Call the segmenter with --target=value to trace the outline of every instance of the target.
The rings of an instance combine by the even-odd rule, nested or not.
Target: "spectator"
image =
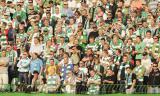
[[[29,75],[30,73],[30,82],[28,83],[32,84],[32,89],[36,83],[36,82],[38,79],[42,74],[43,67],[43,63],[41,59],[38,58],[39,55],[37,53],[33,53],[31,62],[30,63],[30,68],[29,73],[30,71]]]
[[[68,93],[75,93],[76,91],[76,78],[72,72],[70,72],[72,71],[68,72],[65,80],[64,79],[65,92]]]
[[[30,62],[31,61],[28,57],[28,53],[27,52],[23,52],[22,54],[22,58],[20,60],[17,65],[19,73],[19,77],[18,75],[20,83],[22,84],[25,83],[23,84],[28,84],[28,77]]]
[[[54,88],[50,91],[55,92],[55,87],[57,92],[62,92],[64,81],[72,81],[67,78],[69,72],[74,72],[70,75],[77,79],[71,83],[76,84],[73,86],[73,93],[79,90],[83,91],[79,93],[86,93],[87,87],[89,88],[88,93],[95,93],[97,94],[102,91],[103,87],[102,81],[105,77],[110,79],[110,76],[103,76],[104,72],[112,76],[114,75],[115,79],[114,84],[121,84],[111,89],[106,86],[106,90],[110,91],[120,92],[114,88],[120,87],[121,91],[125,92],[127,87],[127,93],[136,93],[134,92],[146,93],[149,84],[150,90],[152,90],[154,86],[150,86],[148,78],[151,64],[155,61],[159,63],[160,59],[160,54],[159,47],[160,43],[159,39],[160,35],[160,3],[156,0],[24,0],[0,0],[0,53],[4,53],[2,49],[6,49],[6,57],[9,58],[8,73],[9,84],[11,84],[11,80],[16,85],[16,79],[23,71],[26,76],[28,69],[18,65],[22,62],[31,60],[29,67],[29,77],[33,77],[32,83],[33,86],[28,86],[26,91],[38,91],[36,90],[30,90],[34,87],[40,91],[50,93],[46,87],[52,84]],[[47,71],[53,68],[53,72],[56,65],[59,73],[51,74]],[[130,79],[130,77],[136,77],[130,74],[136,74],[137,81],[134,85],[135,78]],[[22,85],[26,83],[26,80],[20,80]],[[60,85],[54,86],[54,85],[54,80]],[[20,54],[29,53],[27,57]],[[92,76],[88,73],[93,70],[96,72],[91,72]],[[46,78],[46,75],[53,78]],[[76,85],[80,82],[80,87]],[[133,90],[135,85],[136,91]],[[124,82],[129,80],[129,83]],[[36,52],[38,55],[34,56]],[[131,68],[126,69],[127,66]],[[64,83],[68,86],[70,84]],[[91,84],[95,83],[99,85]],[[35,84],[41,84],[38,86]],[[88,86],[86,86],[88,81]],[[94,88],[99,88],[95,90]],[[71,92],[71,90],[66,92]],[[22,65],[28,64],[26,63]],[[92,83],[92,79],[94,79]]]
[[[129,94],[134,93],[135,92],[136,80],[136,74],[132,73],[132,71],[131,67],[126,67],[126,70],[127,72],[125,76],[126,80],[126,93]]]
[[[9,59],[6,55],[6,50],[2,50],[1,53],[2,51],[0,59],[0,71],[1,69],[0,74],[1,74],[0,77],[0,89],[1,91],[5,91],[7,89],[7,85],[9,80],[8,73],[8,69],[7,71],[8,67]]]
[[[57,65],[55,65],[54,60],[55,59],[50,59],[50,64],[48,67],[47,65],[46,72],[47,84],[46,91],[44,92],[49,93],[56,93],[58,90],[60,86],[60,82],[59,69]]]
[[[112,85],[116,83],[116,76],[112,70],[110,69],[108,69],[102,77],[103,79],[102,80],[103,84],[102,87],[103,85],[102,89],[103,88],[102,92],[103,94],[108,93],[112,93],[114,88],[114,85]]]
[[[86,89],[86,82],[87,78],[86,74],[85,74],[83,69],[81,70],[80,70],[78,65],[74,65],[74,68],[73,73],[76,77],[76,93],[78,94],[85,93]],[[81,63],[82,63],[82,62],[81,61]],[[84,63],[83,62],[83,64],[84,64]]]
[[[149,75],[149,80],[148,85],[149,83],[148,93],[159,93],[159,86],[156,86],[160,84],[160,79],[159,81],[160,77],[160,72],[158,67],[158,63],[156,62],[154,62],[151,67],[152,69]]]
[[[89,74],[90,72],[90,79],[89,77],[87,82],[88,90],[87,94],[95,94],[93,95],[99,94],[100,89],[101,79],[99,75],[98,76],[94,70],[90,70]]]
[[[14,50],[12,45],[7,45],[7,53],[6,54],[9,59],[8,71],[9,79],[9,84],[11,84],[13,78],[16,77],[17,77],[17,75],[15,71],[16,71],[15,68],[17,61],[17,52]]]
[[[135,73],[137,78],[137,82],[136,86],[137,84],[136,91],[136,92],[143,93],[144,91],[143,80],[144,82],[144,74],[146,69],[144,69],[146,68],[141,65],[141,61],[142,60],[138,59],[136,61],[136,66],[133,70],[133,73]]]

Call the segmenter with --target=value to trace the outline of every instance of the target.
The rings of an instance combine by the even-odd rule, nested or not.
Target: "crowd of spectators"
[[[131,94],[132,93],[160,93],[160,36],[160,0],[0,0],[0,91],[24,91],[19,87],[22,85],[26,86],[26,90],[48,93],[60,93],[58,92],[66,93],[89,94],[99,94],[114,93],[114,92]]]

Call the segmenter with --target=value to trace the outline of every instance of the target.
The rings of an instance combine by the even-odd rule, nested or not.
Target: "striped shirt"
[[[95,84],[90,84],[88,90],[88,94],[98,94],[99,92],[100,86]],[[101,82],[101,79],[99,75],[95,74],[95,76],[94,77],[90,77],[88,80],[89,81],[94,81]]]
[[[47,87],[49,88],[53,88],[53,89],[57,88],[58,84],[59,82],[60,84],[60,77],[56,74],[52,75],[48,75],[47,80]]]
[[[91,44],[87,44],[86,49],[90,48],[94,51],[97,51],[98,49],[98,44],[96,43],[89,43]]]
[[[0,40],[1,46],[5,48],[7,45],[8,44],[6,35],[4,34],[2,34],[0,38]]]

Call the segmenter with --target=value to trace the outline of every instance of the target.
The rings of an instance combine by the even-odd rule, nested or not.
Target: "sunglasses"
[[[159,67],[157,66],[152,66],[155,67]]]
[[[155,39],[159,39],[157,38],[152,38]]]

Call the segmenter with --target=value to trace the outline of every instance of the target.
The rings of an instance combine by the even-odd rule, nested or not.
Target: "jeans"
[[[12,80],[15,76],[15,71],[13,67],[13,66],[14,65],[8,67],[8,75],[9,79],[8,83],[11,84]]]
[[[28,84],[28,72],[19,72],[19,79],[20,83],[23,83]]]
[[[8,88],[6,88],[8,85],[7,86],[8,82],[8,74],[3,74],[5,73],[1,74],[0,75],[0,90],[4,90]]]
[[[118,82],[117,91],[121,93],[125,93],[125,80],[119,80]]]
[[[145,85],[144,87],[143,82],[139,81],[137,81],[136,92],[139,93],[144,93],[145,91]]]
[[[160,93],[160,88],[158,87],[149,87],[148,89],[148,93]]]

